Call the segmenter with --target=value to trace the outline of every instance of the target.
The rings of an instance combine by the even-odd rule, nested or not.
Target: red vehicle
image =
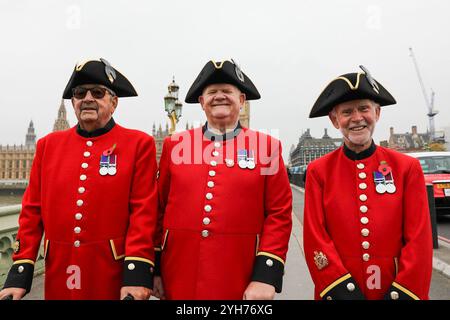
[[[446,214],[450,214],[450,152],[420,152],[418,153],[409,153],[407,154],[418,159],[424,172],[425,182],[433,185],[436,210],[436,213],[441,215]]]

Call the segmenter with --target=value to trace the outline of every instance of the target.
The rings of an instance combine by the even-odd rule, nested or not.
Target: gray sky
[[[163,108],[163,99],[173,75],[180,86],[180,95],[183,100],[190,85],[207,61],[234,58],[259,89],[262,99],[251,103],[251,127],[255,129],[277,130],[284,147],[285,161],[291,144],[296,144],[301,133],[309,127],[313,136],[320,137],[324,128],[329,128],[329,134],[337,138],[341,134],[331,126],[328,118],[308,119],[309,110],[328,81],[341,74],[359,71],[358,64],[366,66],[375,78],[393,94],[399,104],[383,108],[374,137],[376,142],[388,138],[390,125],[398,132],[411,131],[411,125],[417,125],[420,133],[426,131],[428,124],[426,107],[408,47],[413,46],[427,91],[431,88],[436,92],[435,107],[440,112],[435,119],[436,129],[450,127],[450,35],[450,2],[443,0],[376,1],[354,0],[277,0],[235,0],[221,1],[209,0],[173,1],[101,0],[64,1],[58,0],[0,0],[0,109],[0,144],[23,144],[29,120],[34,121],[38,138],[52,131],[62,93],[76,62],[89,58],[105,58],[132,82],[140,96],[121,100],[115,118],[118,123],[150,133],[153,123],[167,123]],[[186,121],[197,123],[205,121],[200,106],[183,104],[183,117],[177,127],[184,128]],[[77,123],[70,102],[66,101],[70,125]]]

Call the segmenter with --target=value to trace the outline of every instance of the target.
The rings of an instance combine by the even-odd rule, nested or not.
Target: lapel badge
[[[238,150],[238,166],[242,169],[248,168],[247,167],[247,150]]]
[[[328,266],[328,260],[326,256],[323,252],[319,251],[320,252],[314,251],[314,261],[318,269],[321,270],[327,266]]]

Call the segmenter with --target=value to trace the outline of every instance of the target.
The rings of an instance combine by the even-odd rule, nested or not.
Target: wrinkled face
[[[366,99],[354,100],[339,104],[330,112],[329,116],[335,128],[340,130],[344,138],[345,143],[351,150],[359,152],[369,147],[372,141],[372,137],[375,127],[380,115],[380,107],[373,101]]]
[[[230,127],[236,124],[238,120],[241,107],[244,105],[245,99],[245,94],[241,92],[238,88],[230,84],[213,84],[206,87],[203,91],[202,96],[199,97],[199,101],[206,115],[209,124],[217,128]]]
[[[77,118],[80,124],[83,129],[89,128],[93,130],[104,127],[111,118],[118,104],[118,98],[111,91],[107,90],[105,94],[102,98],[94,98],[91,91],[87,91],[86,96],[80,99],[73,96],[71,100]],[[96,87],[107,88],[101,85],[81,85],[81,87],[90,89]]]

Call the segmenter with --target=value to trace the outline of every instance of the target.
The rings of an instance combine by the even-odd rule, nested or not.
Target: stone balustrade
[[[0,288],[2,287],[6,279],[9,270],[12,264],[13,247],[18,229],[18,220],[21,208],[21,204],[15,205],[0,207]],[[44,272],[43,247],[42,244],[35,266],[35,276]]]

